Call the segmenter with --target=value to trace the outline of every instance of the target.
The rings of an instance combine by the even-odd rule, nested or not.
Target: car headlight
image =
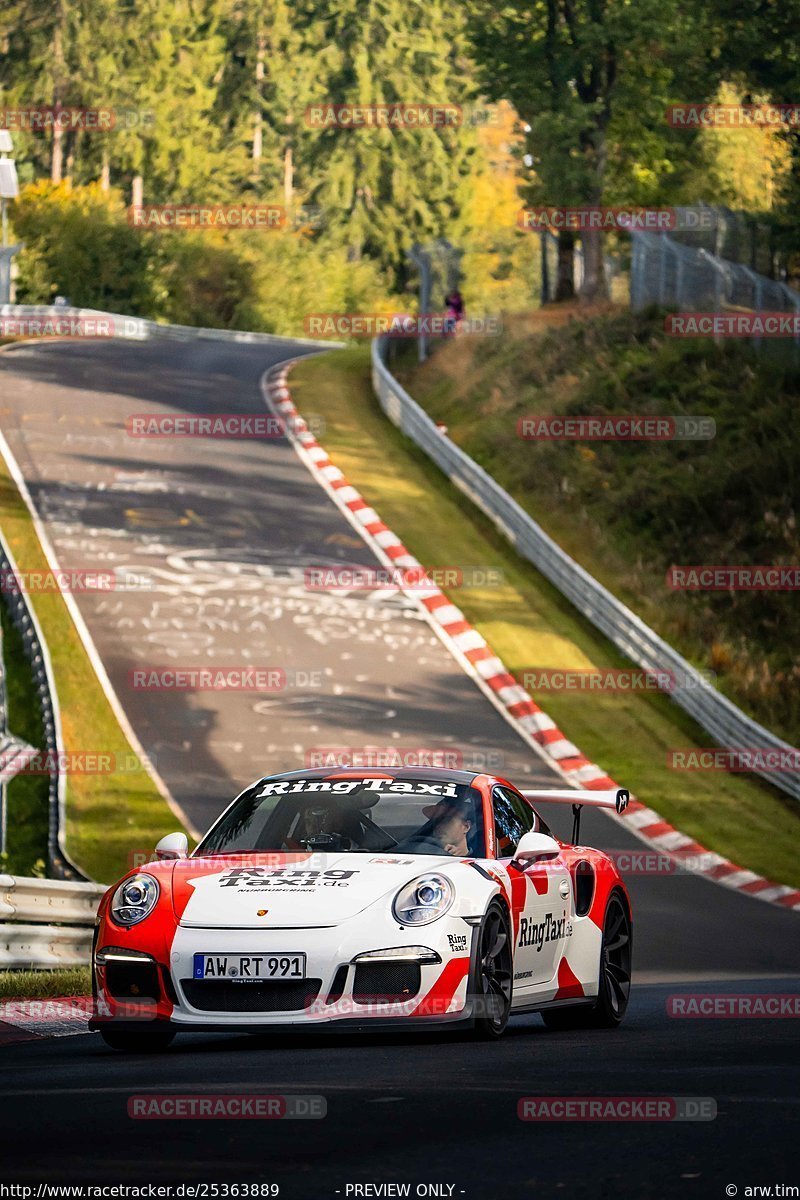
[[[443,916],[450,908],[454,899],[454,890],[452,884],[446,877],[436,874],[430,874],[418,877],[403,887],[395,897],[392,908],[394,916],[401,924],[417,926],[427,924]]]
[[[122,883],[115,892],[110,905],[111,918],[120,926],[129,926],[139,923],[147,917],[153,909],[159,897],[159,883],[153,876],[143,873],[138,873]]]

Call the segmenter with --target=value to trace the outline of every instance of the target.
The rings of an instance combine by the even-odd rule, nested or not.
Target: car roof
[[[281,780],[314,779],[348,779],[386,777],[399,780],[412,780],[447,782],[469,785],[483,772],[434,767],[321,767],[274,773],[265,776],[258,782]]]

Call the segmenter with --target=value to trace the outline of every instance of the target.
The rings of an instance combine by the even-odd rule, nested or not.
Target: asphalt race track
[[[649,986],[636,990],[622,1031],[549,1034],[537,1017],[517,1018],[497,1045],[440,1037],[335,1036],[255,1038],[186,1036],[158,1059],[140,1059],[106,1050],[92,1034],[5,1047],[0,1052],[0,1125],[14,1164],[3,1168],[3,1179],[96,1182],[274,1181],[285,1200],[335,1200],[349,1184],[389,1183],[455,1185],[452,1195],[491,1200],[509,1193],[553,1197],[724,1197],[726,1185],[796,1184],[798,1040],[793,1020],[668,1020],[665,1005],[674,988]],[[521,1096],[712,1096],[718,1108],[715,1121],[689,1123],[522,1123],[516,1116]],[[322,1120],[133,1120],[126,1114],[130,1097],[170,1093],[324,1096],[328,1115]],[[798,986],[751,980],[747,991],[797,992]]]
[[[113,683],[145,749],[196,827],[203,830],[239,789],[270,769],[304,766],[304,754],[318,746],[391,745],[459,750],[480,770],[488,753],[506,755],[499,765],[534,782],[547,780],[548,772],[484,701],[412,604],[400,596],[311,592],[304,586],[304,568],[330,564],[376,565],[374,557],[282,439],[138,439],[126,433],[126,419],[136,413],[266,414],[258,383],[266,368],[294,353],[292,346],[232,348],[218,342],[24,346],[2,355],[2,429],[19,462],[64,568],[101,567],[146,578],[143,590],[86,593],[76,596]],[[130,673],[134,668],[197,667],[274,667],[286,673],[288,685],[267,694],[131,690]]]
[[[6,1145],[2,1179],[63,1182],[272,1181],[290,1198],[380,1195],[346,1190],[349,1184],[444,1184],[441,1196],[496,1197],[517,1189],[533,1196],[723,1196],[727,1185],[791,1185],[798,1111],[798,1038],[791,1018],[677,1019],[668,1016],[667,997],[691,992],[797,994],[800,989],[798,916],[689,875],[637,874],[628,878],[634,905],[636,985],[626,1023],[619,1032],[548,1033],[537,1017],[517,1018],[500,1044],[473,1043],[465,1036],[184,1037],[161,1058],[144,1060],[111,1053],[94,1034],[31,1040],[0,1046],[0,1136]],[[287,342],[273,348],[166,342],[25,345],[0,355],[0,425],[19,462],[64,568],[110,567],[148,578],[147,588],[76,596],[118,695],[143,745],[192,823],[202,829],[241,786],[268,769],[300,767],[313,747],[375,745],[459,749],[467,766],[488,767],[530,786],[553,778],[460,669],[413,607],[398,598],[311,594],[303,585],[303,568],[328,563],[374,565],[370,553],[282,440],[151,440],[129,437],[124,424],[132,413],[264,413],[258,380],[270,365],[304,351]],[[126,1114],[130,1096],[163,1092],[323,1095],[328,1117],[319,1121],[136,1121]],[[521,1096],[711,1097],[717,1119],[703,1122],[521,1122],[516,1115]],[[290,684],[267,694],[136,690],[129,685],[133,668],[203,666],[278,666]],[[611,849],[641,851],[641,844],[605,814],[585,814],[583,840]],[[303,415],[313,415],[313,397],[295,395]],[[562,811],[551,819],[560,834],[569,831]]]

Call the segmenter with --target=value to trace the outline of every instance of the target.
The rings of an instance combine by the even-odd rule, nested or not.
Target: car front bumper
[[[89,1027],[97,1029],[112,1025],[144,1031],[155,1026],[188,1031],[251,1031],[286,1025],[373,1028],[469,1022],[471,1013],[468,991],[475,930],[471,922],[449,915],[418,929],[401,926],[388,914],[378,917],[371,913],[368,924],[354,919],[335,927],[266,929],[239,929],[178,926],[168,954],[155,954],[160,981],[159,996],[147,1002],[111,990],[106,970],[96,970],[96,1013]],[[292,986],[223,980],[209,983],[193,980],[194,954],[306,954],[306,978]],[[402,958],[370,959],[371,972],[362,972],[359,956],[392,950],[406,953]],[[413,947],[423,947],[436,961],[405,962]],[[114,944],[114,931],[101,928],[97,947]]]

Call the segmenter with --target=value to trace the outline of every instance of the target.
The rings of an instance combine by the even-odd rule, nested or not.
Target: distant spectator
[[[446,326],[448,334],[454,334],[459,327],[464,317],[464,301],[458,288],[454,288],[447,296],[445,300],[447,311]]]

